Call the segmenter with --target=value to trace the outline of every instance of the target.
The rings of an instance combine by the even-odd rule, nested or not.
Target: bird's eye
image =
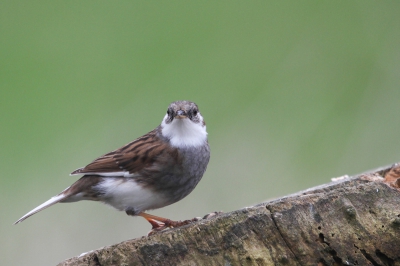
[[[194,110],[193,113],[194,116],[196,116],[198,112],[197,110]]]
[[[170,109],[167,109],[167,113],[169,117],[170,114]]]

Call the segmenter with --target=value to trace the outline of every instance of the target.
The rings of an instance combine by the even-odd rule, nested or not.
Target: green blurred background
[[[150,213],[175,219],[187,219],[220,209],[227,212],[328,182],[331,177],[357,173],[400,160],[399,134],[400,128],[400,2],[394,1],[144,1],[3,1],[0,5],[0,50],[1,172],[1,243],[0,256],[2,265],[52,265],[84,252],[145,235],[151,228],[144,219],[131,217],[95,202],[56,205],[16,226],[11,224],[27,212],[61,191],[78,178],[67,176],[73,170],[155,128],[161,121],[170,102],[184,99],[197,102],[206,121],[212,156],[207,172],[194,192],[179,203]]]

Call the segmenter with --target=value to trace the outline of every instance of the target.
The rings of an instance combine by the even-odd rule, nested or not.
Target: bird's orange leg
[[[196,220],[192,219],[193,220],[175,221],[161,217],[157,216],[156,216],[142,212],[137,215],[146,219],[152,226],[152,231],[160,231],[169,227],[172,228],[180,227],[181,226],[186,225]]]

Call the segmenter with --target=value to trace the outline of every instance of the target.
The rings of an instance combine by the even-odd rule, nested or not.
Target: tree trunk
[[[400,166],[395,166],[350,178],[344,177],[328,184],[313,188],[285,197],[229,213],[218,215],[209,219],[204,219],[185,226],[138,239],[130,240],[94,251],[79,257],[72,258],[59,264],[60,266],[91,265],[107,266],[112,265],[320,265],[400,265],[400,194],[397,183],[400,183]]]

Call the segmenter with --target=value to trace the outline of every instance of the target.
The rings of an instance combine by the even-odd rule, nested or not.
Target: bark
[[[397,183],[400,183],[400,169],[398,165],[354,177],[340,178],[334,182],[261,204],[199,221],[186,226],[158,233],[154,235],[126,241],[112,246],[102,248],[79,257],[72,258],[59,264],[60,266],[85,265],[212,265],[359,265],[400,265],[400,194]]]

